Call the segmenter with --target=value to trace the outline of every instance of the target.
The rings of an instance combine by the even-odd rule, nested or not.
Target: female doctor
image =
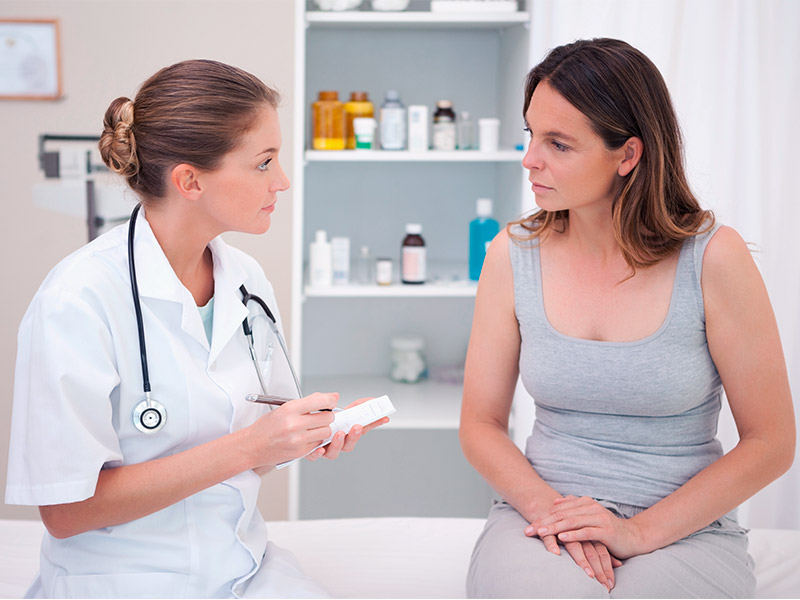
[[[274,408],[245,401],[245,395],[291,388],[291,381],[277,340],[258,301],[247,302],[244,293],[259,297],[277,315],[272,288],[256,260],[225,244],[219,235],[230,230],[261,235],[268,230],[278,194],[290,186],[278,160],[281,138],[277,113],[278,94],[249,73],[221,63],[194,59],[164,68],[143,84],[134,101],[118,97],[107,109],[99,147],[105,164],[125,177],[142,202],[131,223],[110,231],[63,260],[46,278],[26,312],[19,330],[8,481],[6,502],[38,506],[47,531],[42,544],[40,574],[27,595],[45,597],[325,597],[327,593],[303,575],[292,555],[268,542],[263,519],[255,506],[261,475],[283,462],[307,455],[312,460],[352,450],[362,433],[386,421],[337,433],[327,446],[313,449],[330,436],[337,393],[315,393]],[[243,320],[252,328],[257,356],[252,359]]]

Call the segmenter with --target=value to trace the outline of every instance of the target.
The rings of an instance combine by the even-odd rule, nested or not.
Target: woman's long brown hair
[[[633,275],[637,269],[653,265],[675,252],[685,239],[713,227],[714,217],[711,211],[702,209],[690,188],[685,175],[682,138],[676,115],[664,80],[657,68],[644,54],[623,41],[601,38],[579,41],[553,49],[542,62],[531,70],[526,79],[523,115],[527,113],[534,90],[540,82],[544,81],[586,116],[592,128],[603,140],[608,150],[619,149],[630,137],[642,139],[643,152],[639,163],[623,180],[612,203],[612,215],[615,238]],[[569,223],[568,210],[552,211],[539,210],[534,214],[509,224],[509,235],[515,240],[530,240],[544,235],[553,230],[563,231]],[[520,225],[530,233],[524,237],[510,232],[511,225]]]

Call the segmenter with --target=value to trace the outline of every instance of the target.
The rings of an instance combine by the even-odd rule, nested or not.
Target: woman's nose
[[[542,165],[540,154],[538,148],[535,144],[533,138],[529,142],[527,150],[522,160],[522,164],[527,170],[541,169]]]
[[[290,182],[282,166],[278,165],[279,171],[278,175],[275,180],[273,184],[272,188],[275,192],[288,190],[290,186]]]

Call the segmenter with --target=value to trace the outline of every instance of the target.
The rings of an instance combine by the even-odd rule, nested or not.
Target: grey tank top
[[[657,332],[633,342],[604,342],[570,337],[555,330],[547,320],[544,309],[539,249],[535,242],[509,241],[514,283],[515,306],[521,337],[520,372],[523,385],[535,401],[536,419],[524,454],[539,475],[559,493],[609,500],[646,508],[668,495],[724,453],[716,437],[722,390],[720,377],[710,355],[705,330],[705,317],[700,282],[703,253],[717,226],[709,232],[686,239],[681,248],[667,316]],[[511,232],[523,236],[528,232],[515,225]]]

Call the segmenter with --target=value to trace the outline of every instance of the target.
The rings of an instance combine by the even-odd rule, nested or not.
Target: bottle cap
[[[366,92],[351,92],[350,96],[350,100],[353,101],[368,101],[368,93]]]
[[[324,91],[320,91],[318,100],[338,100],[338,91],[333,91],[328,90]]]
[[[448,100],[439,100],[435,105],[439,108],[443,108],[445,109],[452,108],[452,101]]]
[[[406,224],[405,230],[407,234],[417,235],[422,233],[422,228],[421,224],[414,223]]]
[[[360,256],[363,257],[369,257],[369,248],[366,246],[362,246],[360,249]]]
[[[399,92],[396,90],[387,90],[385,96],[386,100],[389,101],[398,101],[400,97]]]
[[[487,218],[492,216],[493,208],[493,204],[492,199],[486,198],[479,198],[477,201],[477,215],[480,217]]]
[[[392,349],[404,351],[420,351],[424,349],[424,340],[420,337],[396,337],[391,339],[391,345]]]
[[[316,243],[327,243],[327,238],[326,231],[322,230],[317,230],[316,233],[316,240],[315,238]]]
[[[470,120],[471,116],[469,112],[467,111],[461,111],[459,114],[460,118],[463,120]]]

